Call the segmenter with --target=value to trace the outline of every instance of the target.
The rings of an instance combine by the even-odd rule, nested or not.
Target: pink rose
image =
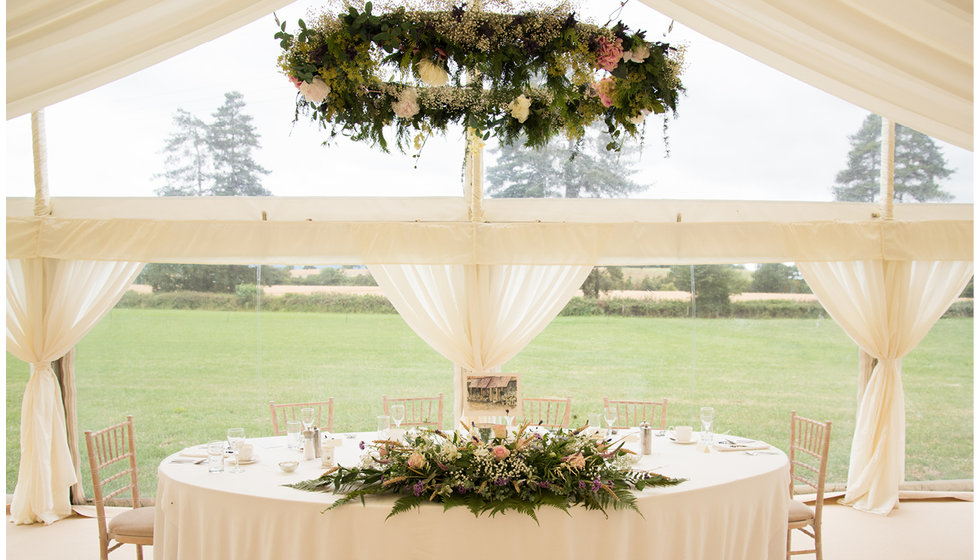
[[[290,75],[289,79],[292,84],[293,84],[298,90],[303,82],[296,77]]]
[[[407,463],[409,468],[416,469],[420,469],[425,467],[426,461],[423,455],[417,451],[414,451],[409,458]]]
[[[593,85],[593,88],[599,96],[602,103],[605,107],[611,107],[613,103],[612,94],[614,87],[614,80],[612,77],[608,77],[601,80],[597,83]]]
[[[505,459],[510,455],[510,451],[504,445],[498,445],[493,448],[492,452],[494,456],[497,460],[501,460]]]
[[[614,42],[609,42],[603,37],[598,37],[599,47],[597,53],[597,61],[599,67],[611,72],[616,68],[623,54],[622,43],[622,39],[616,38]]]
[[[562,461],[568,463],[570,467],[577,469],[581,469],[585,467],[585,461],[584,457],[581,452],[580,452],[575,455],[571,455],[563,457]]]

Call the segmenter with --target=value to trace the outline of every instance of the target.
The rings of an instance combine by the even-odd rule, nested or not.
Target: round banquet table
[[[336,498],[332,493],[306,492],[282,486],[319,476],[324,471],[319,460],[303,462],[301,452],[287,448],[285,437],[249,439],[254,444],[255,462],[242,466],[243,473],[219,473],[208,473],[207,463],[194,464],[185,457],[204,451],[200,447],[167,457],[159,466],[153,553],[155,559],[204,559],[267,560],[273,558],[304,559],[431,559],[464,557],[468,559],[542,559],[641,558],[671,560],[777,560],[785,557],[789,478],[787,455],[774,448],[764,454],[699,449],[699,445],[680,445],[663,436],[654,437],[653,454],[642,458],[637,467],[688,480],[672,488],[648,488],[636,494],[641,515],[631,510],[608,510],[608,519],[600,512],[573,506],[567,514],[551,507],[538,510],[539,525],[526,515],[512,513],[475,517],[465,507],[445,511],[436,503],[385,519],[395,498],[374,497],[323,512]],[[375,432],[335,436],[346,438],[336,450],[337,462],[350,467],[359,462],[359,442],[374,439]],[[299,469],[287,474],[278,469],[279,460],[299,459]]]

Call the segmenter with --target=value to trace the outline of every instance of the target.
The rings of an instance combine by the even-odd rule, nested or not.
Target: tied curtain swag
[[[831,316],[858,345],[860,349],[878,361],[859,391],[857,415],[850,456],[846,495],[843,502],[859,510],[880,514],[888,514],[898,502],[898,485],[904,480],[905,462],[905,408],[901,377],[901,361],[922,339],[966,286],[973,274],[973,263],[960,261],[856,261],[852,262],[798,262],[798,266],[813,292]]]
[[[52,523],[71,514],[69,488],[78,481],[68,446],[65,414],[59,385],[50,363],[68,353],[83,337],[118,301],[143,268],[143,263],[56,260],[52,259],[7,259],[7,350],[16,357],[30,364],[30,376],[24,393],[21,417],[20,460],[18,479],[10,509],[16,524]]]
[[[465,375],[499,372],[501,366],[519,352],[556,317],[579,288],[591,270],[592,266],[560,265],[369,265],[370,272],[403,319],[426,343],[455,364],[454,387],[454,417],[462,417],[465,391]]]

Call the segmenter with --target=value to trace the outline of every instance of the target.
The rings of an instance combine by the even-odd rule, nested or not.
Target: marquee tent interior
[[[859,509],[886,514],[895,504],[904,469],[904,409],[901,386],[901,359],[925,334],[972,277],[972,205],[901,205],[884,210],[875,205],[835,203],[756,203],[727,201],[482,200],[477,192],[466,198],[413,200],[301,199],[71,199],[7,200],[7,349],[32,365],[22,416],[20,476],[11,510],[16,523],[52,522],[68,514],[68,488],[75,480],[58,385],[51,368],[118,299],[145,262],[367,264],[406,321],[432,346],[457,364],[457,382],[463,370],[493,371],[526,344],[561,308],[590,266],[602,264],[796,262],[828,312],[878,365],[864,373],[846,500]],[[686,2],[644,0],[647,4],[762,61],[894,120],[972,150],[972,4],[966,1],[884,3],[862,0],[801,6],[793,2],[741,0],[691,9]],[[285,4],[282,0],[209,2],[206,7],[184,0],[77,3],[61,0],[39,3],[20,0],[8,3],[8,118],[32,111],[147,66],[218,35]],[[515,297],[516,288],[546,285],[523,300]]]

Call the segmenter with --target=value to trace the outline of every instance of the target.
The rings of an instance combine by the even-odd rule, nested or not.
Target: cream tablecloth
[[[365,507],[356,502],[326,513],[322,510],[335,499],[334,494],[310,493],[281,486],[321,475],[320,462],[302,461],[296,472],[285,474],[276,466],[281,459],[303,459],[298,451],[287,449],[284,437],[253,439],[257,461],[243,467],[245,473],[209,473],[206,465],[172,461],[177,455],[165,459],[159,467],[153,554],[156,560],[185,559],[269,560],[274,559],[416,559],[465,558],[475,560],[638,558],[672,560],[776,560],[785,556],[789,461],[783,453],[749,455],[739,452],[699,451],[696,445],[677,445],[662,437],[654,437],[654,454],[643,459],[639,466],[689,480],[675,487],[647,489],[637,495],[642,516],[632,511],[610,510],[608,520],[599,512],[574,507],[569,515],[549,507],[539,511],[540,526],[528,517],[514,513],[476,518],[463,507],[444,512],[437,504],[386,519],[394,498],[369,499]],[[371,433],[345,440],[336,457],[342,464],[353,465],[359,456],[358,441],[375,436]]]

